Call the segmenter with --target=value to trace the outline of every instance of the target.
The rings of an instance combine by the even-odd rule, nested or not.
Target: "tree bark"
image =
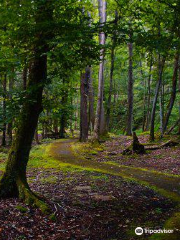
[[[23,75],[22,73],[23,77],[22,75],[23,81],[23,89],[26,90],[27,86],[27,74],[28,70],[26,62],[23,70]]]
[[[150,135],[150,140],[153,141],[154,141],[154,132],[155,116],[156,108],[159,92],[162,81],[162,76],[165,62],[165,58],[163,57],[162,56],[162,61],[160,56],[159,54],[159,63],[158,70],[159,68],[158,76],[158,80],[156,86],[155,94],[153,102],[152,110],[151,114],[151,118]]]
[[[112,42],[111,55],[111,61],[110,76],[109,93],[107,107],[107,115],[106,119],[107,123],[106,126],[107,124],[107,130],[110,131],[110,122],[111,106],[112,97],[113,87],[113,79],[114,69],[115,55],[116,39],[116,29],[113,34]],[[117,25],[118,21],[118,14],[116,10],[115,15],[115,26]]]
[[[66,108],[68,97],[68,89],[64,89],[66,88],[65,84],[65,80],[63,78],[63,86],[64,90],[63,88],[61,103],[63,107],[62,108],[60,120],[60,138],[65,138],[65,129],[67,125],[67,113]]]
[[[5,73],[3,77],[3,127],[2,142],[2,146],[6,146],[6,130],[7,126],[6,121],[6,106],[7,90],[7,74]]]
[[[18,127],[10,150],[8,159],[5,171],[2,178],[0,182],[0,197],[18,197],[24,200],[28,203],[38,207],[42,210],[47,211],[48,209],[46,204],[45,204],[31,191],[27,181],[26,172],[27,165],[30,151],[38,121],[38,117],[42,110],[42,95],[44,87],[46,83],[47,75],[47,58],[46,54],[48,50],[47,40],[51,38],[51,33],[47,28],[40,32],[38,30],[34,42],[34,56],[32,62],[28,81],[27,86],[27,91],[25,100],[18,118]],[[52,8],[51,1],[45,0],[46,1],[37,2],[37,10],[35,18],[37,26],[42,25],[44,28],[46,22],[52,22]]]
[[[131,136],[132,134],[133,115],[133,58],[132,60],[133,56],[133,43],[129,43],[128,45],[129,53],[129,65],[128,82],[128,103],[127,120],[127,126],[126,135]]]
[[[159,110],[160,120],[160,129],[161,137],[163,137],[163,125],[164,115],[164,111],[163,96],[163,80],[161,83],[160,89],[159,100],[160,112]]]
[[[176,97],[176,91],[177,83],[177,79],[179,60],[179,53],[177,53],[175,57],[174,67],[174,71],[172,81],[172,86],[171,95],[168,106],[167,112],[165,116],[163,131],[164,134],[166,130],[168,125],[169,120],[174,104]]]
[[[88,130],[89,126],[88,117],[88,99],[89,85],[90,71],[90,67],[86,67],[85,73],[81,73],[81,82],[80,93],[81,97],[80,108],[80,139],[78,139],[82,142],[86,142],[88,139]]]
[[[152,73],[152,69],[153,61],[152,63],[152,58],[151,56],[150,66],[148,80],[148,84],[146,85],[148,85],[147,89],[148,87],[148,91],[147,106],[147,112],[146,121],[146,125],[145,130],[148,131],[149,129],[149,125],[151,112],[150,108],[151,102],[151,89]]]
[[[99,68],[98,87],[98,96],[96,113],[94,130],[93,139],[93,141],[99,141],[100,134],[100,130],[102,121],[101,122],[102,114],[103,99],[104,91],[104,57],[105,51],[104,46],[106,41],[106,37],[104,31],[101,29],[101,31],[99,35],[99,42],[102,48],[100,51],[100,63]],[[99,11],[100,25],[101,28],[103,27],[106,21],[106,4],[107,4],[105,0],[98,0]]]
[[[180,92],[180,61],[179,59],[179,63],[178,74],[178,84],[179,94]],[[178,134],[180,135],[180,122],[179,120]],[[180,99],[179,101],[179,119],[180,117]]]
[[[12,68],[12,74],[9,79],[9,97],[8,95],[10,102],[12,99],[12,94],[14,83],[14,68]],[[13,135],[12,131],[13,129],[13,117],[9,123],[8,122],[8,127],[7,131],[9,138],[9,145],[13,144],[12,143]]]
[[[93,131],[94,127],[95,118],[94,105],[94,91],[93,84],[92,71],[92,67],[90,67],[90,71],[89,86],[89,121],[90,129],[92,129]]]

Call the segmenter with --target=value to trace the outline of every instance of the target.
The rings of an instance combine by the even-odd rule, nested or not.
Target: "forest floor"
[[[0,200],[0,239],[5,240],[28,239],[67,240],[65,239],[76,240],[118,240],[151,239],[180,240],[179,225],[180,217],[178,212],[180,211],[178,206],[180,202],[180,170],[179,166],[180,162],[180,146],[176,147],[148,152],[144,155],[138,155],[124,156],[120,153],[131,142],[131,138],[121,136],[106,142],[99,147],[94,148],[89,144],[82,144],[73,139],[65,140],[59,140],[33,147],[28,168],[28,177],[29,183],[32,189],[45,197],[52,208],[53,214],[50,221],[48,216],[42,215],[40,211],[26,205],[17,199]],[[136,227],[144,227],[154,229],[164,228],[164,224],[168,228],[176,231],[172,234],[156,234],[152,236],[145,234],[141,236],[136,236],[134,232]],[[4,162],[7,156],[5,151],[0,156],[0,176],[4,168]],[[141,142],[146,142],[146,137],[140,137]]]

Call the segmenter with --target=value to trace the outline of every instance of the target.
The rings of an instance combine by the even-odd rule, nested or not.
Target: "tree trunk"
[[[63,106],[61,115],[60,120],[60,138],[65,138],[65,130],[67,123],[67,117],[66,106],[68,98],[68,89],[65,89],[66,85],[65,87],[65,81],[63,78],[63,85],[64,89],[63,90],[61,102],[62,106]]]
[[[90,69],[89,87],[89,121],[90,129],[92,129],[93,131],[94,127],[95,118],[94,105],[94,92],[93,85],[92,70],[92,66]]]
[[[2,142],[2,146],[6,146],[6,130],[7,126],[6,121],[6,106],[7,90],[7,75],[6,73],[3,77],[3,127]]]
[[[172,81],[172,86],[171,95],[168,106],[167,112],[165,116],[163,131],[164,134],[166,130],[168,125],[169,120],[174,104],[176,96],[177,79],[179,59],[179,53],[177,53],[175,57],[174,67],[174,71]]]
[[[22,79],[23,77],[23,89],[26,90],[27,86],[27,74],[28,70],[26,62],[23,70],[23,74]]]
[[[159,110],[160,120],[160,129],[161,137],[163,137],[163,126],[164,114],[163,99],[163,83],[161,83],[160,89],[159,100],[160,112]]]
[[[133,58],[132,60],[133,56],[133,44],[131,43],[128,44],[129,52],[129,65],[128,82],[128,103],[127,120],[127,128],[126,135],[131,136],[132,134],[133,115]]]
[[[12,94],[14,83],[14,68],[12,68],[12,74],[9,79],[9,99],[11,102],[12,98]],[[13,133],[12,135],[13,123],[13,119],[11,119],[11,120],[8,124],[8,128],[7,132],[9,137],[9,145],[13,144],[12,143],[13,135],[12,137]]]
[[[25,100],[18,118],[18,127],[10,150],[8,159],[5,171],[2,178],[0,182],[0,197],[18,197],[24,200],[28,203],[38,207],[42,210],[47,211],[48,209],[46,204],[45,204],[31,191],[27,182],[26,171],[30,151],[38,121],[38,117],[42,110],[42,94],[44,86],[46,82],[47,74],[47,57],[45,53],[48,51],[47,40],[51,38],[51,34],[47,29],[39,33],[38,31],[34,41],[34,56],[32,62],[28,81],[27,86],[27,91]],[[51,1],[46,0],[41,2],[37,2],[36,24],[44,26],[44,23],[52,20],[52,10]]]
[[[155,94],[153,102],[152,110],[151,115],[151,119],[150,136],[150,140],[153,141],[154,141],[154,132],[155,116],[156,108],[159,92],[162,82],[162,76],[165,62],[165,58],[163,57],[161,61],[161,57],[159,54],[159,66],[158,66],[159,68],[158,79],[156,87]]]
[[[85,73],[82,73],[81,76],[81,82],[80,93],[81,97],[80,108],[80,139],[78,139],[82,142],[86,142],[88,139],[88,130],[89,126],[88,121],[88,99],[89,85],[90,71],[90,67],[86,67]]]
[[[152,63],[153,65],[152,61],[152,57],[151,56],[150,67],[149,71],[148,84],[148,91],[147,106],[147,112],[146,121],[146,125],[145,130],[148,131],[149,129],[149,125],[151,112],[150,108],[151,102],[151,88],[152,72]]]
[[[96,113],[94,130],[93,139],[93,141],[99,141],[100,134],[100,130],[102,121],[101,122],[102,112],[104,87],[104,57],[105,51],[104,47],[106,40],[106,36],[102,29],[99,35],[99,42],[102,47],[101,51],[100,52],[100,63],[99,68],[98,87],[98,96]],[[107,4],[105,0],[98,0],[100,23],[100,25],[101,29],[104,25],[106,21],[106,6]]]
[[[179,63],[178,74],[178,79],[179,81],[178,80],[179,88],[179,95],[180,93],[180,61],[179,59]],[[180,135],[180,122],[179,120],[178,134]],[[180,117],[180,99],[179,101],[179,119]]]
[[[113,36],[112,42],[111,57],[111,61],[110,76],[109,93],[107,107],[107,115],[106,119],[107,123],[106,122],[107,128],[107,130],[110,131],[110,121],[111,107],[111,103],[113,88],[113,81],[114,67],[115,55],[116,39],[116,31],[115,29]],[[117,25],[118,19],[118,14],[116,10],[115,15],[115,26]]]

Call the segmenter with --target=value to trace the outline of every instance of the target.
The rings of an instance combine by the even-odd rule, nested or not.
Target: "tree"
[[[178,75],[179,56],[179,52],[177,52],[175,56],[174,69],[174,71],[172,81],[172,88],[171,95],[167,109],[167,112],[165,116],[164,124],[163,128],[163,132],[164,134],[166,130],[168,125],[169,120],[174,104],[176,96],[177,79]]]
[[[86,73],[81,73],[81,84],[80,89],[81,95],[80,112],[80,141],[82,142],[86,142],[88,138],[89,121],[88,116],[88,103],[89,87],[90,71],[90,67],[86,67],[85,72]]]
[[[53,36],[49,27],[52,22],[53,16],[53,5],[51,0],[46,0],[44,1],[36,2],[37,12],[36,10],[35,17],[36,29],[34,37],[33,52],[33,57],[30,70],[27,88],[26,98],[21,111],[20,115],[18,119],[18,128],[11,147],[9,154],[8,160],[6,165],[6,169],[0,182],[0,197],[19,197],[24,200],[39,207],[43,210],[47,210],[45,206],[31,190],[28,184],[26,174],[26,169],[29,157],[31,146],[34,136],[38,121],[38,117],[42,110],[42,97],[43,89],[45,85],[47,76],[47,53],[49,49],[48,43],[47,41]],[[44,31],[39,31],[41,29]]]
[[[93,139],[93,141],[98,141],[100,136],[100,135],[104,129],[104,108],[103,104],[104,90],[104,57],[105,51],[104,46],[106,42],[106,38],[105,33],[103,30],[103,27],[106,22],[106,16],[107,18],[106,11],[106,6],[107,4],[105,0],[98,0],[99,12],[100,23],[100,27],[99,42],[101,46],[100,55],[99,75],[98,78],[98,96],[96,113],[94,130]]]
[[[133,44],[131,41],[128,45],[129,53],[129,64],[128,81],[128,105],[127,122],[127,130],[126,134],[130,136],[132,135],[132,131],[133,115],[133,59],[132,61],[133,55]]]

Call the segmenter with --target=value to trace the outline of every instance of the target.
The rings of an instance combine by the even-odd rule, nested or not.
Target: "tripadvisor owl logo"
[[[136,235],[142,235],[143,233],[143,229],[141,227],[137,227],[135,230]]]

